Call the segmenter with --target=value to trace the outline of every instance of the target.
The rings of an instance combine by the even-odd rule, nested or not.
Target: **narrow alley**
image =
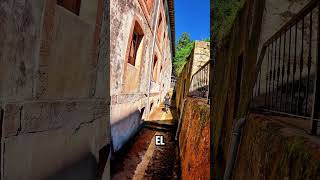
[[[157,108],[155,108],[148,118],[144,122],[143,126],[137,134],[122,150],[117,153],[111,163],[111,179],[117,180],[130,179],[179,179],[179,171],[180,167],[179,162],[179,155],[177,142],[175,140],[175,133],[177,122],[176,109],[172,108],[166,112],[163,105],[162,105]],[[157,135],[163,135],[165,146],[157,146],[155,143]]]

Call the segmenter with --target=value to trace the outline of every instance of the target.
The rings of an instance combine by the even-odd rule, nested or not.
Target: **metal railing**
[[[197,72],[192,75],[191,82],[190,86],[189,93],[191,96],[200,97],[208,99],[209,95],[209,79],[210,65],[210,61],[209,61],[203,65]]]
[[[311,133],[316,134],[319,129],[318,125],[320,112],[320,56],[320,46],[319,42],[320,38],[320,0],[313,0],[307,5],[287,23],[264,44],[260,58],[257,65],[258,69],[257,77],[253,93],[253,103],[254,108],[300,117],[311,120]]]

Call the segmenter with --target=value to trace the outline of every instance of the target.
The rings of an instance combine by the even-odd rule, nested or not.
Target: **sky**
[[[190,35],[192,40],[202,40],[209,37],[210,35],[210,0],[175,0],[174,3],[175,3],[176,31],[176,37],[177,41],[178,39],[183,32],[189,32]]]

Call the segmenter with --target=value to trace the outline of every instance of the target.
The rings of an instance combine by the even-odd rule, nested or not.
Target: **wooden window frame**
[[[141,21],[138,16],[135,15],[133,18],[131,25],[130,32],[127,44],[126,52],[124,62],[122,78],[123,83],[125,82],[128,70],[128,66],[132,66],[136,68],[136,69],[140,71],[139,76],[141,76],[141,69],[143,66],[144,65],[140,64],[140,69],[139,69],[135,66],[132,65],[128,62],[129,58],[130,49],[129,48],[131,47],[131,43],[133,36],[136,25],[138,25],[140,33],[142,33],[144,37],[145,33],[144,32],[144,27]],[[145,51],[143,50],[142,49],[141,58],[141,64],[143,61]],[[141,48],[144,49],[145,46],[143,38],[142,37],[141,46],[142,44]],[[124,88],[122,88],[122,92],[125,93],[126,93],[126,89]],[[124,87],[124,84],[122,84],[122,87]],[[136,65],[136,60],[135,63]]]

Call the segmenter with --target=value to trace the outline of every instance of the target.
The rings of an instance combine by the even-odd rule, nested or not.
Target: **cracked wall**
[[[108,1],[98,0],[93,1],[83,0],[79,17],[62,7],[57,5],[55,0],[28,1],[16,1],[6,0],[0,2],[0,18],[3,25],[0,29],[1,40],[0,45],[0,106],[2,110],[1,165],[1,179],[43,179],[59,175],[59,177],[77,177],[76,173],[77,163],[82,167],[87,166],[82,173],[83,178],[95,176],[97,169],[94,164],[99,162],[99,150],[106,146],[110,143],[109,134],[109,105],[108,64],[108,45],[109,39],[108,18]],[[92,157],[94,163],[89,163],[86,157]]]
[[[187,98],[181,122],[181,131],[179,135],[179,145],[181,168],[181,175],[182,179],[210,179],[210,108],[208,104],[202,99],[196,98]]]
[[[111,28],[110,61],[111,67],[110,72],[111,94],[112,99],[111,106],[111,130],[113,145],[113,149],[117,151],[135,134],[142,124],[142,120],[147,117],[146,113],[151,108],[147,105],[154,103],[152,109],[160,105],[165,95],[169,91],[171,78],[172,64],[172,56],[170,28],[168,13],[167,1],[153,1],[153,8],[148,10],[144,0],[132,0],[128,1],[122,0],[111,0],[111,16],[110,24]],[[130,44],[129,40],[132,35],[133,27],[134,23],[139,23],[143,32],[143,37],[142,41],[143,45],[141,56],[140,55],[135,65],[128,64],[128,51]],[[160,11],[164,16],[163,32],[160,38],[156,36],[156,41],[154,38],[155,29],[155,24],[158,17],[156,13],[158,5]],[[158,81],[150,81],[151,77],[151,66],[152,60],[155,55],[158,57],[158,66],[157,71],[158,77]],[[150,92],[148,91],[150,85]]]

